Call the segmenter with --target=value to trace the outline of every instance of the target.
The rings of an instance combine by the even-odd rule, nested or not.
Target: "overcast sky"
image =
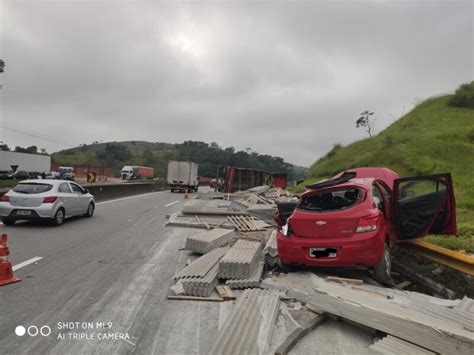
[[[308,166],[337,143],[347,144],[368,135],[354,126],[361,111],[367,108],[375,111],[377,133],[423,98],[451,91],[459,85],[474,79],[473,1],[258,1],[192,1],[184,2],[158,1],[80,0],[42,1],[0,0],[0,56],[6,63],[5,73],[0,74],[0,126],[0,140],[12,146],[36,145],[51,152],[94,141],[144,140],[175,143],[186,140],[213,141],[224,147],[231,146],[279,156],[292,163]]]

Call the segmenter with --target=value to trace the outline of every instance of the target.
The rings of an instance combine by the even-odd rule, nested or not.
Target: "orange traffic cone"
[[[185,190],[184,199],[187,200],[189,199],[189,196],[188,189]]]
[[[22,280],[13,275],[12,265],[9,259],[9,249],[7,245],[7,234],[2,234],[0,241],[0,286],[20,281]]]

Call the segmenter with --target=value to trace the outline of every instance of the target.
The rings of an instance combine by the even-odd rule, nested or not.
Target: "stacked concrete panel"
[[[183,278],[180,280],[182,284],[184,289],[185,295],[204,297],[208,297],[212,292],[218,284],[218,276],[217,278],[218,270],[218,264],[216,264],[202,277],[193,277]]]
[[[278,291],[272,291],[256,289],[247,289],[239,297],[237,302],[232,312],[228,317],[218,332],[217,337],[208,354],[265,354],[269,353],[269,345],[278,313],[280,300]]]
[[[246,279],[230,279],[226,281],[226,285],[234,289],[253,288],[258,287],[260,283],[263,272],[264,266],[264,262],[260,262],[254,270],[250,278]]]
[[[185,244],[185,249],[194,251],[198,253],[204,254],[209,252],[214,249],[222,246],[230,242],[234,237],[235,233],[233,230],[218,228],[212,230],[201,232],[192,236],[188,237]]]
[[[184,215],[177,213],[173,213],[175,214],[171,214],[165,226],[186,227],[207,229],[210,227],[216,227],[235,230],[235,226],[228,221],[226,216],[212,215],[200,215],[199,217],[196,215]]]
[[[220,259],[224,256],[229,249],[227,246],[222,248],[217,248],[202,256],[179,272],[174,276],[175,281],[176,280],[184,278],[203,278],[210,270],[213,266],[217,264]]]
[[[183,287],[185,295],[193,296],[208,297],[212,292],[218,283],[218,269],[219,267],[218,262],[230,248],[217,248],[199,258],[194,262],[175,275],[174,279],[181,283]]]
[[[222,200],[191,200],[183,207],[182,212],[183,214],[200,215],[215,215],[248,214],[246,211],[242,211],[235,208],[237,206],[232,206],[232,201]]]
[[[257,216],[255,217],[260,218],[264,220],[273,220],[276,209],[277,209],[276,204],[256,204],[248,207],[247,211],[251,214]]]
[[[261,260],[262,256],[261,250],[262,244],[259,242],[244,240],[238,240],[230,249],[223,258],[219,261],[219,278],[228,279],[249,279]]]

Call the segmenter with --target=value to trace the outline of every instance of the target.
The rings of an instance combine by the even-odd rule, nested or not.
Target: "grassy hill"
[[[302,192],[304,185],[333,175],[345,169],[366,166],[381,166],[391,168],[402,176],[425,175],[446,172],[452,173],[458,210],[459,238],[429,237],[434,241],[451,248],[463,248],[474,252],[474,109],[469,107],[456,107],[453,103],[453,95],[430,99],[420,104],[410,112],[374,137],[355,142],[347,146],[335,145],[333,149],[311,166],[308,179],[297,187]]]
[[[125,165],[139,165],[150,166],[155,169],[155,175],[159,177],[165,177],[167,172],[167,165],[170,160],[190,160],[199,163],[199,175],[204,176],[214,177],[219,166],[231,166],[248,167],[275,172],[287,173],[289,180],[297,180],[304,179],[307,175],[308,168],[296,166],[286,162],[282,158],[259,154],[255,152],[235,151],[233,147],[221,148],[215,143],[209,143],[189,141],[178,144],[160,143],[155,143],[143,141],[124,141],[92,144],[65,150],[52,154],[52,160],[62,165],[83,165],[108,167],[118,172]]]

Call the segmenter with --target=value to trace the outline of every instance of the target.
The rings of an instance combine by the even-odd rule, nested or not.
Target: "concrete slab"
[[[340,321],[326,320],[326,321],[300,340],[289,353],[290,355],[311,354],[319,355],[334,354],[365,354],[370,353],[369,347],[373,342],[374,336],[370,333],[365,332],[359,328]]]
[[[255,289],[247,289],[239,296],[235,306],[217,335],[208,354],[220,355],[225,354],[264,354],[268,353],[269,343],[278,312],[280,300],[278,291],[274,291]]]

